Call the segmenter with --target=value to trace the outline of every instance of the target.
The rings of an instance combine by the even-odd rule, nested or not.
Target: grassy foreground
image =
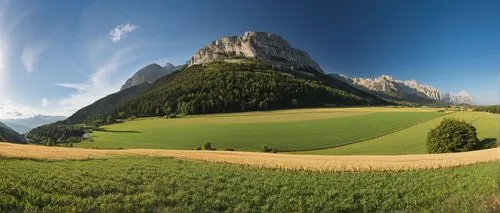
[[[328,149],[316,150],[304,152],[297,152],[304,154],[337,155],[392,155],[415,154],[423,154],[427,153],[426,142],[427,133],[433,128],[437,126],[445,117],[461,119],[465,120],[471,123],[477,128],[478,136],[481,140],[497,140],[500,135],[498,124],[499,119],[498,115],[484,112],[473,112],[466,111],[462,112],[458,112],[446,115],[446,116],[434,119],[394,133],[362,142],[334,148]]]
[[[335,146],[352,143],[384,135],[418,123],[433,119],[443,114],[435,110],[431,112],[413,111],[395,111],[369,112],[370,108],[365,109],[320,114],[308,112],[289,114],[271,114],[262,116],[248,115],[236,115],[229,117],[221,117],[216,115],[190,118],[168,119],[154,118],[131,121],[104,127],[102,131],[96,131],[92,134],[94,142],[86,142],[76,145],[80,147],[91,148],[151,148],[174,149],[193,149],[207,142],[211,142],[219,149],[229,148],[244,151],[260,151],[263,144],[282,151],[299,150],[308,150]]]
[[[195,161],[186,161],[163,157],[114,157],[116,158],[79,161],[56,161],[52,162],[12,159],[0,159],[0,211],[76,211],[80,212],[105,211],[161,211],[204,212],[222,211],[235,212],[324,212],[399,211],[420,211],[424,209],[443,211],[455,210],[463,212],[492,211],[499,194],[500,161],[450,169],[409,171],[405,172],[361,172],[327,173],[274,170],[253,168],[224,164],[214,164]]]

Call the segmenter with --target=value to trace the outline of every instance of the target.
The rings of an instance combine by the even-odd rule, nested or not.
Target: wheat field
[[[115,157],[120,156],[166,156],[191,160],[199,160],[218,163],[227,163],[252,166],[262,168],[266,168],[290,170],[327,171],[397,171],[406,170],[446,168],[500,160],[500,148],[461,153],[431,154],[407,155],[370,155],[336,156],[308,155],[281,154],[248,152],[212,151],[176,150],[136,149],[114,150],[104,150],[73,148],[39,146],[33,145],[24,145],[5,143],[0,143],[0,157],[45,160],[74,160]]]

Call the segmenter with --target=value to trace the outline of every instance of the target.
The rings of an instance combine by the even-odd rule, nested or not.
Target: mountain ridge
[[[22,144],[26,143],[24,136],[23,136],[18,133],[2,122],[0,122],[0,141],[15,143],[22,143]]]
[[[147,82],[147,83],[151,84],[153,83],[160,78],[176,70],[180,69],[180,68],[185,65],[173,65],[172,63],[168,63],[163,66],[159,65],[155,63],[152,63],[142,68],[138,71],[123,84],[120,90],[122,90],[133,87],[134,86],[142,84]]]
[[[417,103],[424,103],[443,102],[449,104],[472,104],[472,97],[467,92],[463,91],[455,95],[451,93],[447,93],[441,94],[440,91],[431,85],[421,84],[414,79],[408,80],[397,80],[388,75],[382,75],[373,79],[356,77],[357,78],[351,78],[345,75],[336,73],[330,75],[363,89],[374,92],[383,98],[394,98],[397,100],[407,101]]]

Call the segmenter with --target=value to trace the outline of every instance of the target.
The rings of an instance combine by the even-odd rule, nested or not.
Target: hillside
[[[368,98],[364,98],[335,87],[347,87],[344,83],[336,81],[335,79],[302,75],[292,71],[287,72],[283,70],[279,71],[272,69],[271,65],[265,64],[257,60],[246,60],[239,63],[215,62],[202,65],[194,65],[171,74],[157,81],[150,90],[121,108],[113,115],[138,116],[156,116],[174,113],[195,114],[277,109],[324,106],[347,106],[377,104],[383,103],[374,97],[360,91],[356,91]]]
[[[92,104],[81,109],[76,112],[64,121],[57,123],[64,124],[76,124],[88,122],[103,122],[107,115],[111,114],[115,110],[130,101],[136,98],[138,95],[147,90],[152,86],[148,83],[144,83],[118,92],[107,96],[97,101]]]
[[[0,141],[3,141],[15,143],[26,143],[24,137],[6,125],[4,123],[0,122]]]

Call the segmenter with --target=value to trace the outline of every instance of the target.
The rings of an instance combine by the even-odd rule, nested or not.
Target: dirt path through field
[[[264,168],[277,168],[289,170],[336,171],[367,171],[404,170],[438,168],[452,167],[483,162],[495,161],[500,160],[500,148],[462,153],[436,154],[404,155],[394,155],[338,156],[306,155],[280,154],[248,152],[212,151],[172,150],[139,149],[117,150],[103,150],[39,146],[33,145],[24,145],[5,143],[0,143],[0,157],[13,158],[42,159],[40,160],[72,160],[102,158],[117,156],[168,156],[185,159],[198,160],[221,163],[230,163],[254,166]]]

